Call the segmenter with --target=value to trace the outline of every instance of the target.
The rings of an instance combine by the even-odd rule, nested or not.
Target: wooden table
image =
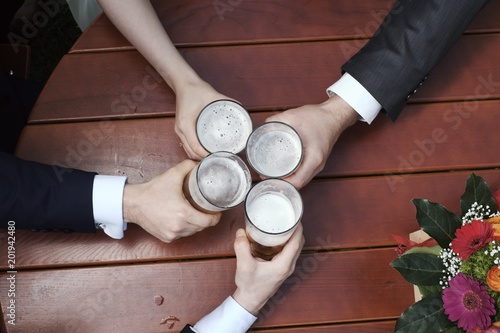
[[[391,332],[400,313],[413,302],[413,290],[388,263],[396,257],[393,234],[408,234],[418,228],[410,198],[421,197],[439,202],[459,213],[459,199],[471,170],[485,178],[492,188],[500,188],[499,153],[500,86],[484,82],[500,82],[500,0],[494,0],[479,15],[455,47],[435,69],[395,124],[382,115],[370,126],[359,122],[342,135],[322,172],[301,191],[305,202],[303,221],[306,244],[294,273],[264,308],[254,328],[260,332],[357,333]],[[194,323],[234,291],[235,256],[232,248],[235,230],[243,225],[243,211],[240,207],[225,213],[217,226],[167,245],[131,224],[123,240],[113,240],[103,234],[74,234],[16,231],[16,326],[7,324],[7,231],[0,231],[0,298],[4,320],[2,332],[177,332],[187,323]],[[366,42],[394,1],[383,0],[291,1],[170,0],[153,2],[163,24],[184,57],[204,79],[221,92],[239,100],[250,110],[255,126],[275,112],[326,99],[325,88],[340,77],[340,66]],[[84,33],[57,67],[38,100],[16,151],[21,158],[115,175],[128,175],[130,182],[143,182],[187,158],[174,132],[175,95],[136,50],[118,32],[103,15]],[[163,304],[157,306],[154,296],[163,296]]]

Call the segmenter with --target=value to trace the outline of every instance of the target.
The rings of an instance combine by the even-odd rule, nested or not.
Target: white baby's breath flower
[[[464,225],[468,223],[470,223],[474,220],[482,220],[497,216],[500,216],[500,214],[498,211],[494,213],[493,213],[488,205],[484,206],[480,205],[476,202],[474,202],[471,207],[464,215],[462,218],[462,225]]]
[[[462,261],[458,254],[454,252],[451,248],[445,248],[440,251],[439,256],[442,260],[443,264],[446,269],[442,271],[444,274],[440,281],[440,285],[444,288],[448,287],[449,281],[456,275],[460,272],[460,268],[462,264]]]

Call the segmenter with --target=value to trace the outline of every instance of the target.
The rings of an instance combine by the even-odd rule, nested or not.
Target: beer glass
[[[198,116],[196,124],[196,133],[199,141],[205,150],[211,153],[219,151],[225,151],[237,154],[244,150],[248,137],[252,131],[253,127],[251,118],[247,111],[239,103],[229,100],[217,100],[205,106]]]
[[[265,177],[272,178],[283,178],[293,173],[298,167],[302,161],[303,151],[301,138],[295,130],[290,126],[281,122],[267,122],[254,130],[249,137],[246,149],[247,160],[250,165],[256,172]]]
[[[191,204],[195,208],[202,212],[211,213],[226,210],[234,207],[243,202],[251,186],[252,181],[250,172],[248,168],[241,158],[234,154],[227,152],[217,152],[208,155],[186,176],[183,186],[183,191],[186,198]]]
[[[281,251],[296,228],[302,216],[303,210],[303,204],[300,194],[294,186],[286,181],[278,179],[267,179],[256,184],[248,193],[245,203],[245,220],[246,232],[251,245],[252,255],[266,260],[270,260]]]

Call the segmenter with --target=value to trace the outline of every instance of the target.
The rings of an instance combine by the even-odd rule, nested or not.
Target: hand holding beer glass
[[[189,174],[184,181],[183,191],[186,198],[195,209],[207,213],[222,211],[232,208],[240,204],[244,199],[251,186],[251,175],[249,170],[241,158],[236,155],[226,152],[216,152],[205,157]]]
[[[252,255],[259,257],[265,260],[270,260],[281,251],[284,246],[295,230],[301,219],[303,211],[303,204],[302,199],[299,193],[293,185],[283,180],[277,179],[267,179],[256,184],[248,193],[245,202],[245,220],[246,232],[251,245]]]

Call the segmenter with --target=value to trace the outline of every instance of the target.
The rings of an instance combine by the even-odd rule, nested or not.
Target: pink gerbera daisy
[[[465,260],[469,258],[471,254],[481,249],[493,239],[493,229],[491,225],[478,220],[473,220],[470,224],[466,224],[456,230],[455,234],[456,238],[453,239],[451,243],[451,247],[455,253],[459,255],[462,260]]]
[[[444,312],[452,322],[458,322],[457,326],[466,330],[473,330],[478,328],[482,330],[490,328],[492,324],[491,316],[495,315],[494,301],[488,294],[486,287],[472,277],[467,277],[464,273],[459,273],[451,279],[448,287],[443,290],[442,298],[444,305]]]

